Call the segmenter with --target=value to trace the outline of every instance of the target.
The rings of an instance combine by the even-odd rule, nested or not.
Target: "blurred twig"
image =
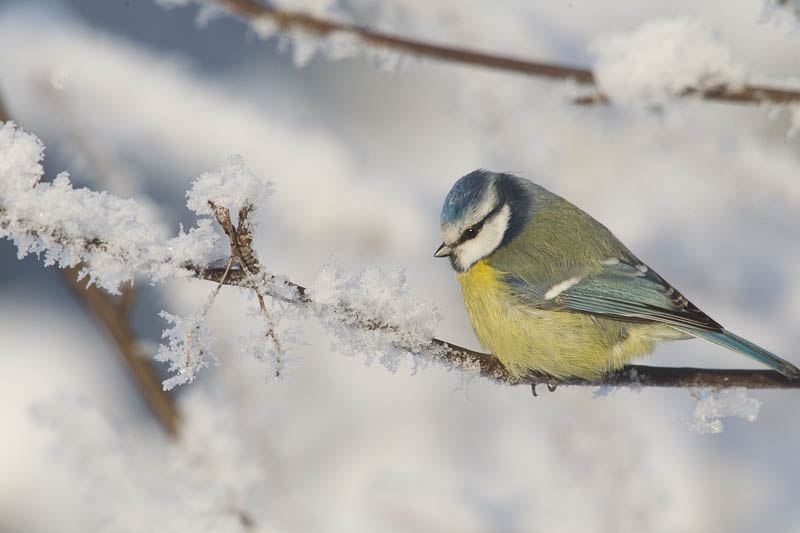
[[[150,362],[147,355],[140,350],[135,336],[131,330],[128,321],[127,310],[133,289],[129,287],[123,290],[122,296],[115,299],[104,291],[94,286],[88,286],[88,276],[81,280],[77,280],[81,269],[80,265],[75,267],[62,269],[63,278],[76,295],[93,314],[111,336],[128,368],[137,387],[162,427],[169,436],[177,437],[179,429],[179,415],[171,398],[162,388],[161,382]]]
[[[436,44],[375,31],[361,26],[324,19],[303,13],[281,9],[252,0],[215,0],[217,4],[250,21],[262,19],[271,20],[281,31],[296,30],[323,37],[336,33],[348,34],[369,45],[414,55],[554,79],[571,80],[585,86],[596,86],[596,80],[590,69],[532,60],[528,60],[493,54],[457,47]],[[746,84],[740,87],[719,86],[703,90],[690,89],[679,94],[684,97],[695,96],[703,99],[738,103],[767,103],[782,104],[800,101],[800,90]],[[573,102],[583,105],[604,104],[609,103],[609,98],[597,89],[592,93],[578,97]]]
[[[179,416],[171,397],[162,389],[161,382],[147,356],[140,351],[135,337],[128,323],[128,313],[133,295],[133,289],[129,287],[122,291],[122,296],[116,299],[95,286],[88,286],[88,277],[78,280],[82,265],[62,269],[62,277],[75,294],[94,315],[109,333],[126,365],[135,384],[165,432],[172,437],[176,437],[179,430]],[[10,118],[0,96],[0,122],[7,122]]]

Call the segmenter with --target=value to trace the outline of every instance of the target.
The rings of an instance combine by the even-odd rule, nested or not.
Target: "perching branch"
[[[430,357],[440,363],[453,368],[479,368],[480,375],[500,383],[509,385],[528,384],[534,386],[544,384],[551,388],[560,385],[589,386],[627,386],[670,387],[706,387],[711,388],[744,387],[752,389],[781,388],[800,388],[800,380],[789,380],[778,372],[770,370],[705,369],[687,367],[679,368],[631,365],[598,381],[592,381],[574,378],[559,381],[547,376],[533,376],[520,380],[511,375],[497,358],[492,355],[470,350],[434,337]],[[189,267],[197,278],[230,285],[246,287],[289,304],[309,306],[313,303],[305,287],[291,282],[281,281],[281,290],[270,290],[276,286],[276,277],[263,272],[258,282],[242,268],[199,268]],[[241,257],[256,257],[250,246],[253,239],[231,239],[232,256],[241,262]],[[392,325],[378,323],[372,318],[359,316],[356,322],[357,327],[370,330],[393,329]],[[234,227],[226,210],[219,210],[216,219],[227,232]],[[239,227],[250,227],[246,219],[250,211],[244,209],[239,215]],[[286,285],[293,290],[287,294]]]
[[[321,37],[325,37],[335,33],[343,33],[354,37],[364,44],[417,56],[437,59],[553,79],[571,80],[584,86],[596,86],[596,80],[590,69],[532,60],[528,60],[493,54],[457,47],[441,45],[387,34],[356,25],[318,18],[304,13],[285,10],[253,0],[214,0],[240,17],[251,21],[270,20],[282,31],[296,30]],[[762,103],[785,104],[800,101],[800,91],[760,85],[747,84],[737,87],[719,86],[703,90],[691,89],[682,92],[680,96],[735,103]],[[574,102],[582,105],[605,104],[610,102],[609,98],[597,89],[594,93],[577,97]]]
[[[283,352],[264,301],[268,297],[285,305],[301,306],[310,314],[319,314],[325,320],[346,324],[349,328],[386,333],[398,349],[451,368],[474,372],[503,384],[607,386],[793,388],[800,388],[800,380],[790,381],[772,370],[726,370],[629,366],[598,381],[574,379],[556,380],[548,376],[534,376],[518,379],[511,375],[495,357],[458,346],[439,339],[409,336],[407,331],[389,319],[378,318],[369,311],[359,311],[343,302],[319,305],[304,287],[264,271],[260,266],[253,250],[250,218],[252,203],[246,201],[237,208],[239,218],[237,226],[231,221],[229,209],[217,204],[211,204],[213,214],[229,238],[230,255],[223,263],[193,265],[194,255],[185,255],[187,243],[190,250],[211,238],[210,227],[205,222],[179,237],[162,241],[163,237],[142,239],[137,237],[132,247],[114,233],[104,233],[103,226],[91,225],[82,233],[80,216],[65,226],[60,218],[40,217],[41,212],[16,209],[12,195],[9,206],[0,205],[0,228],[4,235],[22,243],[22,250],[46,251],[46,261],[71,267],[75,257],[84,262],[89,276],[103,281],[111,291],[116,286],[109,280],[130,281],[132,275],[149,275],[155,280],[192,276],[219,284],[201,313],[188,319],[173,316],[174,327],[169,330],[170,344],[158,356],[172,363],[178,374],[169,379],[175,384],[191,381],[196,370],[208,364],[204,359],[207,341],[197,341],[194,337],[206,335],[202,321],[222,285],[232,285],[256,292],[265,322],[264,340],[276,348],[271,352],[279,364]],[[124,306],[107,306],[108,301],[98,300],[96,314],[112,328],[117,318],[124,318]],[[37,196],[37,187],[51,190],[52,184],[36,181],[32,184],[22,181],[30,190],[16,191],[23,206],[32,200],[25,195]],[[77,194],[88,204],[97,199],[86,192],[68,188],[62,180],[59,186],[68,200]],[[126,222],[138,229],[142,223],[133,211],[126,215]],[[152,248],[154,253],[133,257],[131,247],[143,251]],[[118,199],[104,197],[102,202],[121,208]],[[224,168],[226,172],[243,172],[235,164]],[[120,343],[124,346],[133,347],[132,336]],[[31,138],[21,135],[15,142],[31,142]],[[212,174],[202,179],[214,181],[219,175]],[[59,251],[60,257],[54,256],[52,250]],[[198,194],[194,186],[190,196]],[[33,179],[23,173],[23,180]]]
[[[494,355],[474,351],[439,339],[433,338],[432,345],[436,348],[430,356],[436,361],[447,366],[457,368],[480,368],[480,375],[502,384],[510,385],[529,384],[529,385],[615,387],[625,386],[675,388],[703,387],[710,388],[744,387],[751,389],[787,389],[800,388],[800,380],[789,380],[778,372],[770,370],[708,369],[686,367],[657,367],[641,365],[631,365],[598,381],[592,381],[575,378],[559,381],[543,376],[533,376],[520,380],[511,375]],[[312,305],[304,286],[290,283],[297,293],[297,298],[287,298],[279,293],[270,293],[268,289],[264,293],[285,302],[300,305]],[[217,282],[222,278],[224,268],[193,269],[196,278]],[[246,282],[247,274],[240,269],[232,269],[225,280],[225,284],[239,286]],[[378,324],[368,319],[362,319],[359,326],[365,329],[376,329],[392,327],[384,324]],[[267,287],[274,278],[268,275],[264,280],[263,287]]]

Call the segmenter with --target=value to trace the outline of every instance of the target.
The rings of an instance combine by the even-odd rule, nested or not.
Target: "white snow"
[[[160,344],[155,359],[169,364],[168,370],[174,374],[163,381],[163,388],[167,391],[178,385],[190,383],[194,380],[198,371],[209,366],[211,362],[218,364],[218,360],[211,349],[217,337],[205,323],[205,313],[201,312],[191,316],[183,317],[161,311],[160,316],[173,325],[163,331],[162,338],[167,339],[167,344]]]
[[[734,417],[743,419],[749,422],[755,421],[762,403],[757,399],[750,396],[749,391],[745,388],[708,389],[704,388],[693,388],[688,391],[692,398],[698,401],[693,413],[693,418],[688,421],[689,427],[694,431],[701,434],[718,434],[724,429],[722,419]]]
[[[432,348],[431,341],[441,316],[435,306],[409,293],[404,271],[398,268],[387,272],[371,265],[358,274],[350,272],[333,259],[319,273],[308,293],[313,303],[314,312],[326,328],[331,331],[340,343],[337,349],[349,354],[365,354],[368,364],[377,356],[385,367],[393,372],[399,367],[402,355],[409,353],[426,355]]]
[[[246,519],[258,518],[261,523],[269,520],[261,514],[260,508],[268,504],[263,491],[265,472],[243,447],[242,430],[224,407],[225,401],[201,389],[180,401],[185,414],[183,439],[169,446],[163,446],[158,452],[141,442],[143,437],[152,438],[152,434],[140,433],[113,416],[107,407],[82,395],[57,395],[34,405],[33,413],[46,430],[44,439],[49,445],[48,456],[58,456],[62,468],[80,469],[82,475],[74,479],[71,489],[78,498],[88,503],[85,519],[89,530],[124,532],[158,531],[179,533],[187,530],[229,533],[246,533]]]
[[[360,59],[333,65],[313,60],[300,72],[246,26],[227,17],[198,31],[195,5],[165,13],[147,2],[88,11],[73,9],[74,2],[4,2],[0,11],[0,91],[9,114],[47,143],[46,180],[68,168],[71,182],[151,206],[142,219],[168,220],[161,238],[175,237],[178,220],[195,229],[182,199],[191,178],[218,167],[229,153],[241,154],[254,174],[269,177],[280,194],[260,211],[256,248],[262,265],[307,286],[333,253],[346,262],[353,278],[368,264],[406,267],[405,290],[437,304],[444,315],[435,332],[440,338],[477,348],[457,283],[447,262],[430,257],[439,241],[438,208],[456,178],[478,167],[520,172],[574,202],[612,229],[633,251],[707,312],[733,330],[790,358],[800,339],[799,248],[800,164],[795,139],[787,142],[788,112],[770,121],[764,108],[695,101],[667,102],[658,113],[642,113],[614,106],[568,106],[563,84],[425,59],[388,78]],[[290,357],[280,372],[291,380],[264,382],[285,356],[275,360],[251,292],[224,287],[203,324],[216,334],[220,367],[195,373],[195,382],[176,391],[186,440],[174,444],[162,436],[101,330],[33,257],[17,262],[13,245],[3,240],[0,274],[0,374],[9,378],[0,393],[7,433],[0,461],[0,513],[7,528],[14,531],[237,530],[240,509],[254,531],[512,531],[536,528],[549,531],[752,531],[754,525],[791,532],[800,520],[791,468],[798,440],[794,392],[751,392],[764,406],[756,422],[726,421],[722,434],[694,436],[682,419],[696,407],[683,390],[619,389],[607,397],[593,399],[592,390],[569,387],[532,398],[529,389],[472,380],[465,403],[461,374],[432,366],[414,375],[365,367],[363,357],[381,357],[373,350],[352,358],[329,353],[330,338],[305,317],[291,317],[268,307]],[[758,21],[758,3],[714,3],[612,2],[600,17],[595,6],[559,1],[498,3],[481,0],[422,2],[354,0],[339,4],[356,23],[414,38],[575,65],[588,65],[587,41],[678,14],[710,22],[741,63],[780,77],[796,74],[797,35]],[[207,282],[177,280],[151,287],[139,282],[133,311],[139,331],[154,339],[163,327],[155,315],[161,307],[181,317],[194,317],[211,288]],[[756,364],[699,340],[662,345],[642,364],[717,367]],[[98,413],[79,423],[85,408],[62,395],[90,395]],[[63,406],[51,418],[31,417],[31,404]],[[390,336],[375,343],[399,357]],[[219,235],[215,222],[204,216],[198,224]],[[149,8],[158,21],[127,15]],[[115,419],[112,437],[97,419]],[[295,340],[286,326],[303,325]],[[740,498],[746,484],[754,497]]]
[[[590,48],[597,58],[593,70],[599,87],[615,103],[637,107],[662,106],[688,90],[701,90],[724,86],[734,89],[742,85],[746,78],[744,68],[735,61],[732,53],[715,35],[711,27],[703,21],[683,17],[672,19],[650,22],[629,33],[610,35],[597,39]]]
[[[16,244],[19,259],[29,254],[43,255],[44,266],[57,265],[62,268],[83,264],[82,275],[88,275],[91,282],[115,294],[122,284],[130,283],[138,276],[148,277],[153,282],[190,275],[183,266],[187,262],[201,267],[219,256],[218,235],[209,222],[201,222],[197,227],[170,239],[162,222],[154,217],[151,209],[139,206],[134,200],[118,198],[104,191],[97,192],[84,188],[75,188],[66,172],[59,173],[52,182],[43,181],[44,173],[40,163],[44,149],[34,135],[18,129],[15,124],[9,122],[0,127],[0,160],[4,161],[0,170],[0,219],[4,222],[0,227],[0,237],[9,238]]]
[[[44,152],[44,146],[36,136],[20,129],[12,122],[0,123],[0,171],[0,182],[2,186],[0,199],[4,200],[14,194],[21,194],[33,187],[41,178],[44,172],[41,162]]]
[[[246,168],[244,160],[240,155],[233,155],[228,158],[220,169],[204,173],[193,182],[190,190],[186,193],[187,201],[187,207],[199,215],[214,216],[214,212],[209,203],[210,199],[218,206],[228,209],[234,222],[239,210],[245,207],[256,207],[264,204],[274,194],[274,188],[272,183],[255,174]],[[251,224],[255,222],[251,215]]]

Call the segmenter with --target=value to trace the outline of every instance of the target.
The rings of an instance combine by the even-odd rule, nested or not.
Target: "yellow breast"
[[[662,326],[656,325],[625,323],[584,314],[561,311],[548,311],[534,308],[521,302],[500,279],[502,273],[491,267],[483,258],[465,272],[456,274],[461,286],[465,304],[478,340],[499,359],[510,372],[519,377],[533,372],[550,375],[557,378],[578,377],[596,380],[609,371],[617,369],[635,357],[649,353],[657,340],[663,340],[671,335]]]

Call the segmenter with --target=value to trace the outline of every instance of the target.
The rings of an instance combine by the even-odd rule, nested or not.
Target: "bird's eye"
[[[473,238],[476,237],[480,229],[479,226],[475,225],[470,227],[465,230],[462,237],[464,240],[468,240]]]

